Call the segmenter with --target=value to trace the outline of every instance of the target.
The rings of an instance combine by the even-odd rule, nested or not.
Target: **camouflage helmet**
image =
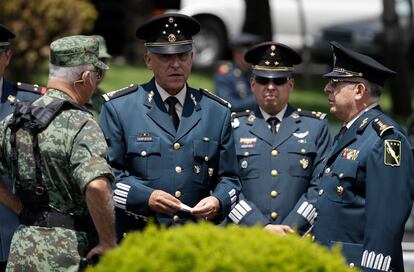
[[[92,37],[96,39],[98,41],[99,45],[99,54],[98,58],[101,59],[109,59],[113,57],[108,53],[106,43],[104,37],[100,35],[92,35]]]
[[[94,38],[90,36],[78,35],[61,38],[51,43],[50,48],[50,63],[57,66],[67,67],[71,67],[80,65],[91,64],[100,69],[105,70],[109,68],[106,64],[99,60],[98,56],[99,52],[99,45],[98,41]]]

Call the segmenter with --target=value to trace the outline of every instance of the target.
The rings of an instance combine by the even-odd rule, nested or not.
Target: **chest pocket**
[[[302,177],[311,177],[313,170],[313,165],[316,154],[316,147],[314,143],[302,143],[304,144],[298,143],[295,144],[290,142],[287,146],[288,157],[289,163],[289,170],[291,176]]]
[[[329,185],[326,192],[330,200],[341,203],[353,203],[357,195],[355,192],[358,185],[356,181],[357,181],[357,177],[359,162],[355,160],[351,160],[340,158],[335,162],[330,174],[332,181],[328,183]]]
[[[236,145],[236,152],[238,160],[240,175],[241,179],[244,180],[248,180],[257,179],[260,175],[260,165],[264,164],[260,160],[260,152],[257,146],[254,148],[241,148],[240,145]]]
[[[193,172],[194,180],[199,183],[208,183],[211,178],[217,175],[216,163],[217,159],[218,147],[218,142],[216,141],[206,140],[193,140],[193,151],[194,161]]]
[[[127,153],[127,162],[132,173],[137,176],[149,180],[153,180],[159,178],[160,174],[160,170],[157,170],[157,166],[161,165],[161,145],[159,137],[152,136],[150,141],[137,141],[137,136],[129,136],[128,140]]]

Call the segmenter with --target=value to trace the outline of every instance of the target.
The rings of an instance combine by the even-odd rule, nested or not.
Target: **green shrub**
[[[53,40],[65,36],[78,34],[92,30],[95,21],[98,15],[94,5],[88,0],[34,0],[30,1],[26,0],[0,0],[0,23],[2,23],[16,34],[16,38],[12,41],[13,57],[10,65],[7,70],[8,78],[15,80],[30,82],[35,74],[41,70],[41,65],[49,58],[49,45]]]
[[[157,271],[180,272],[206,272],[247,271],[251,272],[270,271],[296,272],[315,271],[321,272],[326,271],[342,272],[354,270],[346,266],[344,259],[340,255],[339,248],[335,248],[332,252],[312,242],[308,239],[303,239],[295,235],[282,237],[268,232],[259,227],[250,228],[234,226],[234,225],[222,228],[205,223],[199,224],[188,224],[184,226],[167,229],[150,226],[145,231],[128,234],[120,246],[103,257],[97,265],[86,271],[116,271],[120,272],[125,271],[131,272],[136,271],[148,272]]]

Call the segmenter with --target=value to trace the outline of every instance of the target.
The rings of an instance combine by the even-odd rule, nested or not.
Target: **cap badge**
[[[277,50],[276,49],[276,46],[274,45],[273,45],[269,48],[273,51]]]
[[[171,42],[171,43],[176,41],[176,36],[173,34],[169,34],[168,37],[168,41]]]

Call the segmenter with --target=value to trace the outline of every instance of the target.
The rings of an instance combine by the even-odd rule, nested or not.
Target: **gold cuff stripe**
[[[362,77],[363,75],[363,74],[359,72],[360,73],[356,72],[350,71],[343,68],[338,67],[334,67],[333,70],[337,72],[344,73],[351,77],[353,76],[354,77]]]
[[[150,42],[143,44],[147,47],[154,47],[167,46],[184,45],[191,44],[194,42],[191,40],[183,40],[185,41],[168,42]]]
[[[257,70],[272,71],[292,71],[295,69],[292,67],[269,67],[257,65],[253,66],[252,68]]]

